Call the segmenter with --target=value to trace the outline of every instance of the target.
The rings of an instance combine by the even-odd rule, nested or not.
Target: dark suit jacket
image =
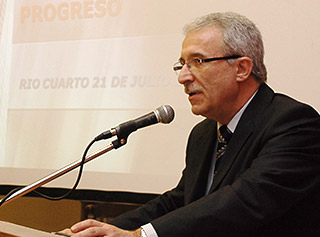
[[[189,138],[186,153],[186,165],[181,179],[176,188],[163,194],[143,207],[114,219],[111,223],[125,229],[134,229],[150,221],[160,237],[177,236],[266,236],[270,237],[277,236],[289,237],[298,236],[320,236],[320,118],[318,113],[309,106],[298,102],[284,95],[274,93],[266,84],[262,84],[259,90],[243,114],[238,124],[220,164],[209,195],[204,195],[213,150],[212,145],[216,142],[217,126],[215,121],[206,119],[194,127]]]

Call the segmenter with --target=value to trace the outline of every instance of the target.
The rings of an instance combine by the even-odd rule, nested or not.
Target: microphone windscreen
[[[161,123],[170,123],[174,118],[174,112],[173,108],[169,105],[162,105],[162,106],[156,109],[157,114],[158,113],[160,120]]]

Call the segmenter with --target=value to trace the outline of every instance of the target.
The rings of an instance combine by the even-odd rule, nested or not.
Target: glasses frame
[[[237,55],[228,55],[230,56],[216,57],[203,59],[195,57],[195,58],[192,59],[197,62],[198,67],[204,63],[216,61],[223,60],[236,59],[241,57],[243,56]],[[187,63],[176,62],[173,66],[173,70],[178,74],[181,69],[182,69],[184,65],[186,65],[190,68],[189,64]],[[196,61],[197,59],[199,61]]]

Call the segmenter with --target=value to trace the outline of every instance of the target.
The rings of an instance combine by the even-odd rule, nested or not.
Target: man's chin
[[[200,106],[192,105],[191,110],[193,114],[198,115],[202,115],[202,112],[201,114],[202,110],[198,107]]]

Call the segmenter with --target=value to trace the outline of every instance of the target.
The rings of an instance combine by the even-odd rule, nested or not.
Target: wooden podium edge
[[[0,237],[48,237],[57,236],[57,235],[42,231],[33,229],[28,227],[26,227],[19,225],[3,221],[0,220]]]

